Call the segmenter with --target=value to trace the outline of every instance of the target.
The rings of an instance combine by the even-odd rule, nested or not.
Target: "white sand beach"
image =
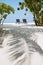
[[[4,36],[5,36],[2,44],[3,48],[0,48],[0,65],[43,65],[43,27],[30,26],[26,25],[18,25],[18,23],[16,27],[16,25],[10,25],[12,26],[6,25],[8,26],[4,25],[3,29],[9,31],[8,33],[6,32]],[[20,55],[19,56],[19,54],[20,54]]]

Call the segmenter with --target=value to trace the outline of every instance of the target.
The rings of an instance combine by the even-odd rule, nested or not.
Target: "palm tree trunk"
[[[41,17],[38,13],[35,18],[35,14],[34,17],[35,25],[38,26],[43,26],[43,24],[42,15]]]
[[[37,25],[37,21],[35,17],[35,13],[34,16],[34,20],[36,27]]]

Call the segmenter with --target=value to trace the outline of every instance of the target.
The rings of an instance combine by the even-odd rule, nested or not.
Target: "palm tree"
[[[14,11],[14,8],[9,5],[8,5],[4,3],[0,3],[0,36],[2,36],[3,30],[2,31],[3,28],[1,27],[1,23],[3,27],[3,23],[6,18],[10,13],[14,13],[15,9]]]
[[[19,2],[20,8],[20,9],[24,9],[24,6],[26,9],[27,7],[26,11],[29,11],[27,9],[30,9],[30,10],[33,14],[35,23],[38,27],[39,24],[39,26],[43,26],[43,22],[42,17],[43,13],[41,9],[42,9],[42,7],[43,1],[41,0],[24,0],[24,2]]]
[[[0,3],[0,24],[3,23],[7,16],[12,12],[13,14],[14,12],[14,8],[4,3]],[[3,19],[3,22],[2,21]]]

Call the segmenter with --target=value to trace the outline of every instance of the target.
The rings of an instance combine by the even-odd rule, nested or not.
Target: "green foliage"
[[[3,14],[3,18],[6,19],[7,15],[6,13],[4,16]]]
[[[0,20],[0,24],[4,17],[4,21],[5,20],[7,16],[11,13],[14,13],[15,9],[14,11],[14,8],[9,5],[8,5],[4,3],[0,3],[0,17],[1,15]]]
[[[19,1],[20,9],[24,9],[25,3],[23,1],[22,3],[20,2]]]
[[[17,10],[20,10],[20,8],[17,8]]]
[[[26,10],[27,11],[28,11],[27,7]]]
[[[35,15],[34,20],[35,21],[37,22],[35,23],[39,23],[36,25],[43,25],[43,19],[42,21],[43,15],[43,14],[41,10],[42,7],[43,9],[43,0],[24,0],[24,2],[19,2],[20,9],[24,9],[24,7],[28,9],[26,9],[27,12],[29,8],[30,10],[33,14],[34,17]],[[41,15],[41,13],[42,13],[42,14]]]
[[[19,6],[20,5],[23,3],[19,2]]]

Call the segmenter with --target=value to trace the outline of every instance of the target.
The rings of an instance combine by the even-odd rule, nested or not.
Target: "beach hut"
[[[23,19],[23,23],[27,23],[26,19]]]
[[[20,23],[20,19],[16,19],[16,23]]]

